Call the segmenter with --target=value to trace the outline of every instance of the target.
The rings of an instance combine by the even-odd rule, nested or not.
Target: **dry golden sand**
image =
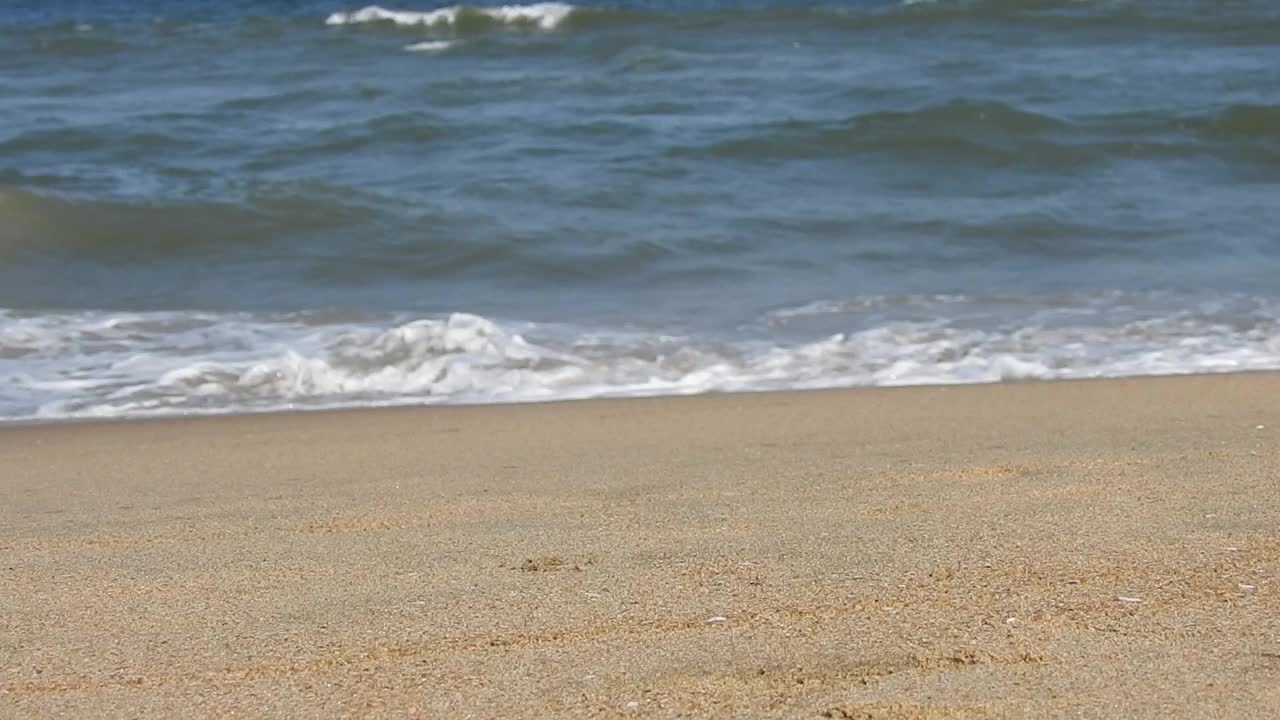
[[[0,717],[142,717],[730,717],[735,718],[1280,717],[1280,376],[1262,374],[1144,380],[721,396],[500,407],[387,410],[8,428],[0,435]]]

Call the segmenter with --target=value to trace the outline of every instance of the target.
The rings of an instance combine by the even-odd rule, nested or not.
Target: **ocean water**
[[[1267,0],[851,0],[844,2],[670,0],[453,6],[412,0],[384,7],[315,0],[9,0],[0,7],[0,419],[111,417],[361,405],[493,402],[734,390],[1003,381],[1280,368],[1280,4]]]

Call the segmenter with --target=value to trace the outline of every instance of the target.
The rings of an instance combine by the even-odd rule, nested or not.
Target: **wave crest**
[[[58,313],[35,315],[0,311],[0,417],[108,417],[422,403],[487,403],[616,396],[679,395],[703,392],[946,383],[1280,369],[1280,307],[1274,300],[1242,297],[1187,303],[1172,297],[1108,294],[1060,298],[1028,314],[1022,300],[957,296],[873,297],[779,309],[763,319],[762,331],[740,338],[590,330],[565,326],[499,322],[473,314],[395,320],[313,314],[268,317],[210,313]]]
[[[998,102],[957,99],[908,111],[876,111],[855,115],[842,121],[790,121],[754,127],[749,133],[716,142],[705,148],[676,148],[671,151],[677,155],[705,152],[717,157],[748,160],[787,157],[826,157],[849,153],[898,151],[914,153],[929,152],[942,157],[1013,158],[1028,161],[1070,161],[1074,152],[1059,152],[1043,139],[1055,132],[1069,128],[1069,122],[1054,117]],[[1028,145],[1034,145],[1035,155],[1026,152]]]
[[[557,2],[546,2],[526,5],[510,5],[490,7],[457,5],[430,11],[391,10],[378,6],[370,6],[351,12],[336,12],[327,17],[326,24],[332,26],[355,25],[374,23],[387,23],[399,26],[416,27],[464,26],[468,21],[489,22],[505,25],[519,25],[536,27],[543,30],[553,30],[560,26],[574,11],[574,6]]]

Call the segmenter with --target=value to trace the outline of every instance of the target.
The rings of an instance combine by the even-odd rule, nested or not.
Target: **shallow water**
[[[104,416],[417,402],[471,402],[748,389],[955,382],[1280,368],[1280,7],[1268,2],[984,1],[797,3],[637,2],[450,7],[427,3],[381,10],[325,1],[223,2],[180,0],[94,4],[21,0],[0,15],[0,417]]]

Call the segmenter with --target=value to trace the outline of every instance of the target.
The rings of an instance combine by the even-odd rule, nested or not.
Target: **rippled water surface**
[[[377,8],[336,2],[172,0],[95,3],[17,0],[0,13],[0,418],[108,416],[418,402],[473,402],[748,389],[978,381],[1280,368],[1280,5],[1259,0],[1063,0],[784,2],[683,1],[451,6],[426,2]]]

